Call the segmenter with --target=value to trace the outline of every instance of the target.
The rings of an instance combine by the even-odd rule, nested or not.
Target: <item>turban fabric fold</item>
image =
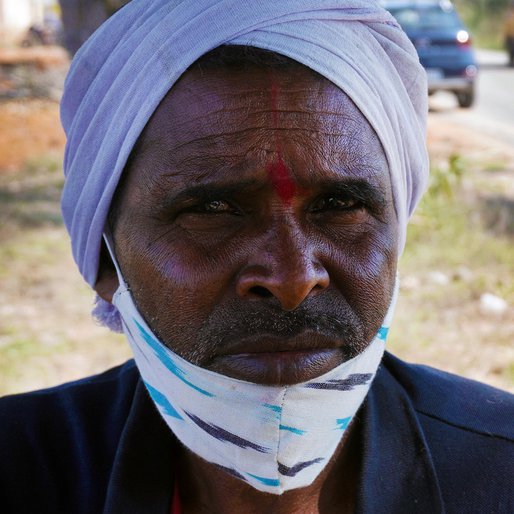
[[[400,229],[400,253],[405,243],[407,221],[427,185],[428,163],[425,146],[427,99],[426,78],[414,48],[392,17],[373,0],[133,0],[96,31],[76,55],[67,78],[61,106],[61,116],[67,139],[64,168],[66,178],[62,198],[62,208],[65,224],[71,236],[74,257],[83,276],[93,286],[97,277],[102,235],[112,199],[128,157],[144,127],[162,99],[185,70],[202,55],[223,44],[247,45],[277,52],[308,66],[342,89],[354,102],[377,133],[387,157],[395,207]]]

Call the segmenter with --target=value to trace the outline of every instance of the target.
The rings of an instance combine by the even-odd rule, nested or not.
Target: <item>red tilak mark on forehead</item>
[[[271,87],[271,101],[272,109],[273,123],[275,130],[278,126],[278,85],[273,81],[272,80]]]
[[[266,170],[273,186],[278,195],[283,202],[288,205],[290,204],[296,192],[296,187],[290,176],[290,171],[283,161],[281,156],[279,154],[277,159],[273,162],[267,165]]]
[[[283,160],[280,143],[278,136],[278,87],[276,83],[272,81],[271,88],[271,96],[273,123],[275,130],[276,157],[273,162],[267,165],[266,170],[273,186],[279,197],[286,206],[290,204],[296,192],[296,187],[291,177],[291,171],[287,166]]]

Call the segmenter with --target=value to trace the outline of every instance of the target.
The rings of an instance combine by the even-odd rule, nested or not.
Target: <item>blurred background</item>
[[[415,45],[428,76],[430,99],[428,142],[432,171],[430,188],[411,223],[407,248],[400,264],[402,290],[388,348],[408,361],[424,363],[514,391],[514,3],[504,0],[463,0],[454,2],[383,2],[398,20]],[[70,244],[60,216],[59,200],[62,183],[62,161],[65,138],[59,123],[59,100],[71,56],[100,23],[128,2],[111,0],[0,0],[0,395],[44,387],[99,372],[131,357],[124,338],[96,325],[90,316],[94,295],[83,282],[71,258]]]

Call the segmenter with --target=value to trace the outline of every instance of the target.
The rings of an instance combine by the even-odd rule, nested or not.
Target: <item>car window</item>
[[[402,8],[390,9],[390,11],[397,20],[400,25],[406,30],[440,29],[451,28],[461,28],[461,23],[455,11],[451,10],[444,10],[439,7],[434,6],[433,8],[425,8],[421,9],[411,8]]]

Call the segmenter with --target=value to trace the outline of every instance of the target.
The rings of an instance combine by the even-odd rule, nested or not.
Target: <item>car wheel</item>
[[[459,107],[464,108],[469,108],[473,105],[475,98],[474,90],[472,87],[471,89],[464,91],[457,92],[456,94]]]

